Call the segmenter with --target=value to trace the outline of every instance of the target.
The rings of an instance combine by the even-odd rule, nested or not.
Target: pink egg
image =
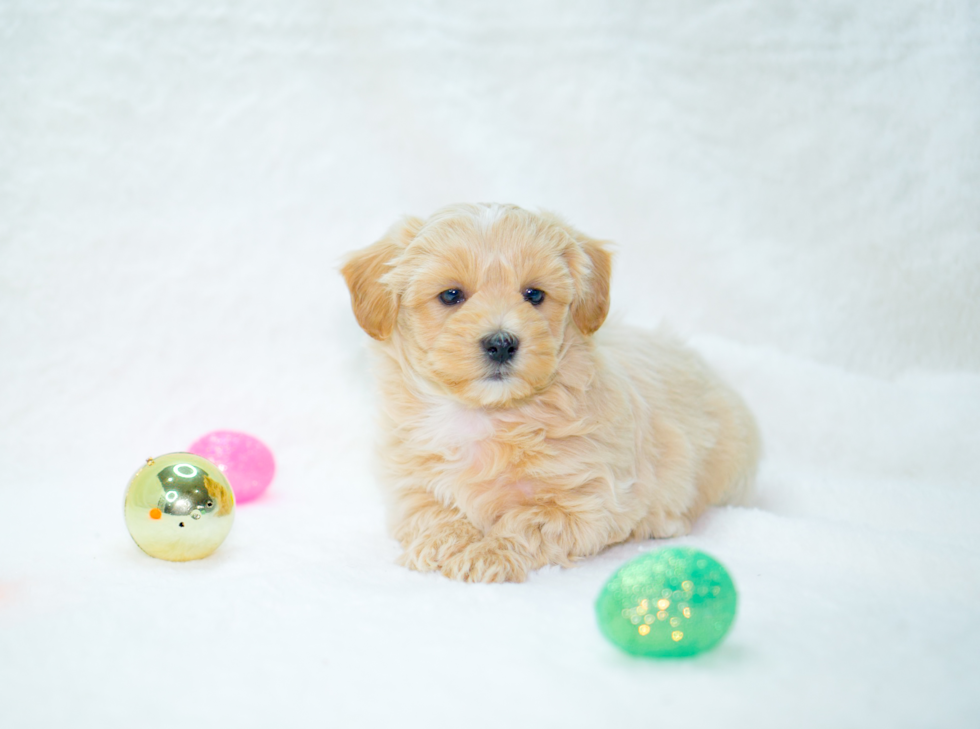
[[[230,483],[235,496],[236,503],[245,503],[256,499],[266,490],[272,481],[275,470],[275,464],[271,450],[256,438],[244,433],[232,431],[214,431],[200,438],[190,446],[189,452],[207,459],[218,466]]]

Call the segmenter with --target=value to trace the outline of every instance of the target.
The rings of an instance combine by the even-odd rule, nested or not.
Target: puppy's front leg
[[[529,572],[549,564],[569,566],[574,558],[596,553],[608,544],[610,526],[588,499],[572,505],[549,500],[514,508],[502,516],[482,539],[470,545],[445,561],[439,568],[446,577],[473,582],[523,582]]]
[[[398,561],[403,566],[420,571],[432,571],[438,569],[448,559],[484,536],[459,510],[443,505],[426,489],[419,487],[399,491],[395,499],[392,529],[393,536],[400,542],[404,550]]]

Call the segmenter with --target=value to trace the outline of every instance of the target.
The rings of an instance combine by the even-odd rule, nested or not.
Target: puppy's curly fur
[[[469,581],[523,581],[529,572],[548,564],[565,565],[623,540],[682,536],[708,505],[736,502],[746,495],[754,476],[759,448],[756,426],[743,401],[714,375],[695,354],[665,335],[618,327],[594,336],[608,313],[611,256],[603,242],[589,238],[553,216],[506,205],[458,205],[441,210],[426,221],[410,217],[394,227],[382,240],[350,256],[343,268],[357,321],[375,341],[385,437],[379,452],[387,478],[392,533],[405,549],[400,561],[407,567]]]

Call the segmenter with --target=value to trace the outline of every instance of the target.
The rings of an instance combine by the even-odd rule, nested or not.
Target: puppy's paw
[[[691,521],[683,516],[671,515],[664,518],[654,530],[653,535],[656,538],[675,538],[684,536],[690,533],[692,526]]]
[[[526,579],[529,568],[529,561],[526,556],[521,554],[512,541],[504,538],[490,537],[474,543],[447,560],[439,567],[442,574],[452,579],[473,582],[522,582]]]
[[[424,530],[406,543],[404,552],[398,559],[399,564],[410,569],[424,572],[437,570],[447,560],[483,537],[482,533],[468,521],[462,518],[450,522],[434,525]]]
[[[652,538],[659,539],[674,538],[684,536],[690,533],[692,525],[690,519],[681,515],[657,513],[649,516],[634,527],[629,538],[635,541],[642,541]]]

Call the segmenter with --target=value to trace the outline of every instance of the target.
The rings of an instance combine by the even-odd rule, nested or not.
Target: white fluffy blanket
[[[980,541],[978,537],[980,410],[980,17],[972,0],[934,4],[897,0],[488,3],[480,8],[449,2],[7,0],[0,7],[0,723],[4,727],[670,727],[967,727],[980,717]],[[728,566],[742,594],[738,620],[724,645],[696,659],[664,662],[632,660],[605,642],[594,625],[593,601],[616,567],[655,543],[619,546],[570,570],[546,569],[520,585],[464,585],[398,568],[371,475],[372,397],[363,346],[336,268],[342,253],[369,243],[402,213],[424,214],[456,201],[499,201],[555,210],[589,233],[617,243],[613,310],[635,324],[666,322],[689,339],[748,398],[767,443],[755,507],[711,511],[681,543],[708,550]],[[251,431],[274,449],[280,469],[266,500],[241,507],[230,539],[212,558],[175,565],[147,558],[132,543],[122,522],[122,488],[145,457],[185,448],[199,435],[219,427]]]

